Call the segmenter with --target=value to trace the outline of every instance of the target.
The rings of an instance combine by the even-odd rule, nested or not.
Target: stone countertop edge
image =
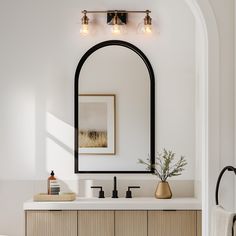
[[[56,202],[37,202],[32,200],[32,199],[24,203],[23,209],[26,211],[31,210],[201,210],[202,206],[201,205],[201,200],[196,198],[182,198],[162,199],[138,197],[130,199],[124,198],[119,198],[115,199],[111,198],[106,198],[102,199],[96,198],[78,198],[74,201]]]

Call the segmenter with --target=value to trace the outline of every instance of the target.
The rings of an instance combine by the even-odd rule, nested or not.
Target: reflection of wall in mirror
[[[87,103],[81,102],[79,108],[79,147],[91,147],[89,148],[98,147],[107,147],[107,109],[106,104],[102,102],[96,103]]]
[[[150,151],[150,92],[150,77],[146,66],[142,59],[134,52],[127,48],[119,46],[108,46],[100,49],[94,52],[85,62],[80,73],[79,84],[79,94],[116,94],[116,155],[110,156],[99,156],[99,158],[93,156],[79,157],[79,165],[81,170],[88,170],[88,169],[101,171],[106,170],[145,171],[145,167],[137,163],[138,158],[148,158]]]

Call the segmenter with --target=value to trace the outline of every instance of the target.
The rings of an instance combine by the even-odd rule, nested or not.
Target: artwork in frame
[[[78,134],[79,150],[79,154],[84,154],[97,155],[101,154],[114,155],[115,153],[115,95],[105,94],[80,94],[79,97],[79,130]]]

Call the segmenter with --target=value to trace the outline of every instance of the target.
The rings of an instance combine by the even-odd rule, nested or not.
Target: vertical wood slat
[[[27,211],[26,214],[26,236],[77,236],[77,211]]]
[[[197,222],[196,215],[196,211],[149,211],[148,214],[148,236],[165,236],[163,235],[170,236],[196,236],[196,220]]]
[[[147,236],[147,211],[115,211],[115,236]]]
[[[114,236],[114,211],[78,211],[78,236]]]
[[[201,224],[201,211],[123,211],[78,211],[78,222],[77,219],[77,211],[26,211],[26,236],[104,236],[150,236],[161,236],[165,235],[170,236],[201,236],[202,227]]]
[[[197,211],[197,236],[201,236],[202,234],[202,212],[201,211]]]

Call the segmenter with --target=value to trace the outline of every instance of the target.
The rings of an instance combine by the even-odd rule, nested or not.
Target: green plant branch
[[[178,176],[184,171],[184,166],[188,165],[187,164],[187,162],[184,156],[181,156],[179,160],[173,164],[172,164],[175,158],[175,153],[171,151],[169,151],[164,148],[163,151],[158,153],[156,159],[155,157],[155,162],[152,166],[150,163],[150,158],[146,158],[148,162],[143,161],[142,159],[138,159],[138,163],[146,165],[147,170],[151,170],[154,169],[154,173],[153,174],[158,176],[159,177],[161,181],[166,181],[169,177]]]

